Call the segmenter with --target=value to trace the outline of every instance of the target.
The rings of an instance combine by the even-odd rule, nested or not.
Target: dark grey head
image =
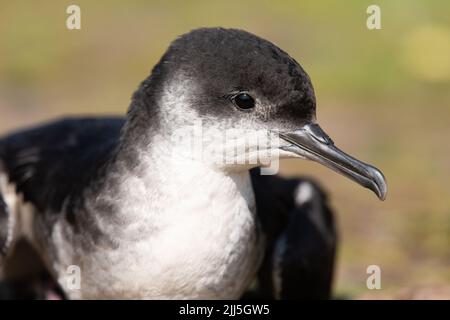
[[[262,123],[295,129],[300,122],[313,121],[315,116],[315,98],[311,82],[307,74],[297,62],[286,53],[270,42],[244,31],[233,29],[210,28],[195,30],[176,39],[169,48],[153,71],[151,76],[142,84],[148,87],[154,96],[156,90],[162,95],[164,88],[184,84],[184,89],[176,92],[184,97],[201,117],[213,119],[229,119],[235,121],[249,119],[255,125],[265,126]]]
[[[316,105],[313,87],[309,77],[297,61],[270,42],[242,30],[215,28],[208,28],[195,30],[176,39],[153,70],[151,76],[144,81],[134,97],[130,117],[137,117],[145,124],[145,117],[149,115],[148,124],[155,130],[155,121],[158,127],[158,132],[171,132],[191,125],[201,119],[204,132],[208,133],[238,128],[242,137],[248,129],[278,133],[282,143],[276,147],[280,157],[302,157],[319,162],[371,189],[381,198],[385,198],[386,186],[383,176],[378,170],[347,155],[335,147],[331,140],[316,123]]]

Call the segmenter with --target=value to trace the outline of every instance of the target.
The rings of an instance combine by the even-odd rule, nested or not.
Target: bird
[[[329,298],[337,239],[336,228],[326,194],[315,181],[303,178],[287,179],[279,176],[274,168],[280,159],[293,158],[315,161],[370,189],[383,201],[388,187],[381,171],[344,153],[320,127],[316,117],[316,100],[310,77],[297,61],[273,43],[244,30],[220,28],[199,28],[177,37],[132,96],[126,117],[90,117],[64,118],[5,135],[0,140],[0,264],[6,265],[18,241],[29,243],[67,299],[241,299],[256,280],[256,291],[260,297],[286,299]],[[78,267],[80,284],[76,289],[69,285],[73,279],[72,266]]]

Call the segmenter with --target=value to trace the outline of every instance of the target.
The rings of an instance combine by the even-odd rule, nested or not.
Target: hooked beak
[[[291,132],[285,132],[279,133],[279,137],[292,144],[290,145],[281,147],[282,150],[288,151],[317,162],[347,177],[361,185],[373,191],[381,200],[385,200],[387,191],[387,187],[385,179],[382,173],[376,168],[368,164],[362,162],[354,158],[337,148],[327,134],[316,124],[308,124],[299,129]]]

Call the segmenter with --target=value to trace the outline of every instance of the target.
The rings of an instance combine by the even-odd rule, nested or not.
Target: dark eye
[[[236,95],[233,100],[234,102],[239,108],[244,109],[251,109],[255,107],[255,102],[254,100],[249,94],[245,93],[241,93],[237,95]]]

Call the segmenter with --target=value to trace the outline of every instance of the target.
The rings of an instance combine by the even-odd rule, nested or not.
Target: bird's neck
[[[149,109],[140,97],[143,93],[139,91],[134,96],[134,101],[129,111],[127,123],[123,129],[121,139],[114,158],[106,173],[108,177],[100,190],[100,198],[104,195],[109,198],[113,192],[117,203],[112,207],[119,207],[118,215],[163,221],[157,217],[161,215],[173,218],[180,215],[184,217],[207,215],[211,216],[211,210],[217,215],[230,216],[242,214],[245,210],[247,215],[254,215],[254,195],[248,170],[228,171],[219,168],[204,160],[187,141],[174,141],[174,131],[182,125],[170,123],[164,113],[150,110],[163,110],[163,108],[157,108]],[[157,99],[152,99],[155,104]]]
[[[111,186],[115,187],[116,197],[125,208],[133,208],[139,212],[128,213],[135,215],[150,215],[155,216],[160,214],[176,216],[181,215],[185,216],[207,214],[211,211],[231,215],[238,210],[246,208],[250,211],[254,211],[254,195],[248,170],[232,171],[226,171],[210,165],[198,159],[195,155],[189,154],[190,150],[182,144],[175,144],[169,139],[165,139],[163,135],[155,134],[153,139],[147,142],[142,142],[129,143],[119,149],[114,162],[107,174],[109,175],[108,182],[103,189],[102,193],[111,194]],[[125,210],[120,210],[122,215]]]

